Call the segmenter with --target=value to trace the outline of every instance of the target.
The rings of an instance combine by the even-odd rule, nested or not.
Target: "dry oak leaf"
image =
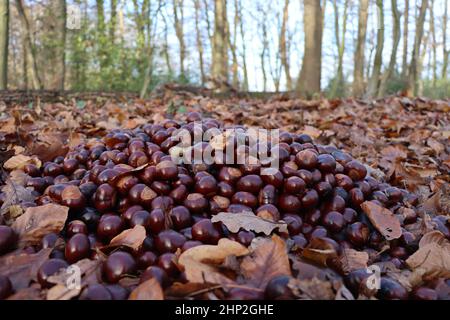
[[[278,235],[274,235],[270,238],[264,238],[259,241],[250,256],[245,256],[241,264],[241,271],[246,280],[246,283],[254,286],[257,288],[264,290],[268,282],[273,278],[277,276],[284,275],[290,276],[292,275],[285,242]]]
[[[24,214],[17,218],[11,226],[15,232],[19,235],[19,245],[38,244],[45,235],[53,232],[58,233],[62,230],[67,219],[69,208],[67,207],[55,204],[45,204],[47,205],[27,208]]]
[[[69,149],[69,148],[66,142],[68,138],[63,134],[59,132],[41,132],[35,140],[31,142],[28,146],[31,154],[37,155],[42,161],[50,161],[58,156],[65,156]]]
[[[402,234],[401,226],[399,221],[393,213],[389,210],[378,205],[370,201],[366,201],[360,205],[361,207],[365,214],[366,214],[373,225],[388,241],[395,239],[400,238]]]
[[[412,278],[411,282],[416,282],[420,279],[425,280],[430,280],[439,277],[450,278],[450,243],[440,231],[431,231],[423,236],[419,243],[419,249],[406,260],[406,264],[413,270]]]
[[[129,300],[164,300],[164,294],[160,284],[155,278],[146,281],[141,284],[132,291],[129,297]]]
[[[90,284],[94,284],[98,283],[102,276],[99,274],[102,261],[98,260],[82,259],[68,268],[61,270],[57,273],[49,277],[48,281],[57,285],[49,289],[46,296],[47,300],[69,300],[79,295],[84,287]],[[82,279],[79,287],[74,281],[79,275]],[[68,284],[74,284],[73,286],[69,286]]]
[[[322,266],[327,266],[327,262],[337,257],[337,253],[334,247],[328,242],[321,238],[313,238],[308,245],[302,252],[302,257],[314,262]]]
[[[5,162],[3,166],[5,169],[10,171],[18,169],[23,169],[25,165],[30,164],[34,164],[39,168],[41,165],[41,161],[35,157],[32,157],[21,154],[19,154],[10,158]]]
[[[257,233],[263,233],[270,236],[274,229],[279,229],[280,232],[287,232],[287,224],[283,222],[275,222],[265,219],[258,217],[254,213],[250,212],[234,213],[225,212],[221,212],[211,218],[211,222],[221,222],[227,227],[230,232],[235,233],[239,232],[241,228],[247,231],[254,231]]]
[[[125,230],[111,240],[108,247],[125,246],[137,251],[141,246],[146,237],[146,231],[144,227],[140,225],[136,225],[134,228]]]
[[[300,299],[305,300],[335,300],[336,295],[333,289],[332,283],[329,281],[320,280],[316,278],[305,280],[301,280],[293,278],[289,280],[288,286],[294,295]]]
[[[202,283],[226,284],[233,283],[235,282],[219,272],[218,267],[224,262],[227,257],[232,255],[237,256],[247,255],[250,251],[238,242],[224,238],[219,240],[218,245],[202,245],[187,250],[181,254],[178,260],[178,263],[184,270],[187,280],[191,282]]]
[[[339,258],[339,266],[342,272],[346,274],[359,269],[363,269],[367,268],[368,263],[369,259],[369,254],[366,252],[359,251],[349,248],[344,248],[344,249]]]
[[[52,250],[51,248],[45,248],[34,254],[28,254],[22,253],[20,249],[19,250],[0,257],[0,275],[7,276],[10,280],[15,291],[28,287],[31,280],[36,280],[36,275],[39,268],[48,258]]]

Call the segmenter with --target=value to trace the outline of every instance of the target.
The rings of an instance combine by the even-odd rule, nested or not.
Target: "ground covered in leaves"
[[[0,103],[0,161],[2,168],[2,186],[1,213],[3,222],[13,226],[20,236],[18,249],[0,257],[0,275],[8,275],[16,292],[10,299],[68,299],[79,296],[81,289],[67,289],[62,275],[54,277],[52,289],[43,289],[36,282],[36,271],[49,256],[52,249],[35,250],[29,245],[49,232],[60,232],[65,226],[68,210],[33,205],[34,198],[24,186],[27,178],[22,169],[26,163],[41,164],[58,156],[65,156],[70,149],[91,138],[100,137],[117,128],[133,129],[147,123],[158,122],[165,118],[183,119],[188,111],[195,111],[224,122],[267,128],[278,128],[295,133],[307,133],[318,143],[334,146],[347,152],[366,165],[369,175],[381,181],[406,189],[417,196],[417,222],[407,226],[418,242],[418,251],[408,259],[404,268],[382,262],[376,262],[383,273],[396,280],[409,290],[431,281],[441,299],[450,299],[448,281],[450,274],[449,214],[450,208],[450,101],[419,98],[391,97],[379,100],[363,101],[353,99],[306,101],[275,96],[267,100],[236,98],[218,99],[181,92],[167,92],[148,100],[124,98],[110,99],[73,100],[51,103],[35,101],[27,104]],[[312,243],[305,250],[298,250],[271,231],[284,225],[260,225],[259,233],[266,234],[248,248],[228,239],[222,239],[216,246],[210,245],[196,247],[179,254],[177,264],[185,271],[186,283],[176,283],[163,290],[157,281],[151,280],[138,284],[133,277],[121,279],[121,285],[133,288],[130,299],[197,298],[208,299],[223,298],[223,290],[233,288],[250,288],[256,292],[263,291],[269,280],[279,274],[292,276],[289,286],[297,299],[375,299],[370,293],[354,296],[343,283],[342,278],[326,262],[337,253],[319,243]],[[372,255],[349,249],[335,257],[343,273],[373,265],[377,256],[390,248],[386,241],[387,247]],[[116,237],[109,246],[140,246],[146,233],[136,227]],[[82,271],[82,286],[98,282],[96,275],[101,263],[100,259],[76,262]],[[405,208],[395,219],[407,219],[410,212]],[[236,221],[225,223],[230,228],[245,228],[245,224],[233,225]],[[30,218],[40,214],[39,220],[30,226]],[[244,216],[243,221],[254,228],[255,224],[250,222]],[[367,208],[371,213],[376,209]]]

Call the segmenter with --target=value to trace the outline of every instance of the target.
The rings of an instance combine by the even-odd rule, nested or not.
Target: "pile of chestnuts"
[[[220,212],[236,213],[250,211],[262,218],[274,221],[282,220],[288,224],[288,233],[279,234],[282,238],[289,239],[297,250],[303,250],[314,237],[323,238],[339,252],[345,247],[367,252],[374,261],[390,261],[400,269],[405,267],[405,260],[417,250],[418,240],[405,228],[401,237],[389,243],[390,249],[377,254],[387,242],[362,212],[360,205],[365,201],[371,200],[397,214],[407,205],[412,208],[418,204],[418,197],[404,190],[378,181],[368,175],[366,167],[348,154],[334,147],[315,144],[308,135],[280,132],[278,144],[267,144],[268,155],[276,153],[279,167],[266,170],[267,162],[259,161],[251,164],[222,161],[211,163],[184,164],[174,161],[172,153],[180,142],[174,138],[182,129],[193,135],[212,129],[222,133],[226,128],[245,134],[246,128],[242,126],[223,126],[218,120],[203,118],[198,112],[189,112],[184,122],[168,119],[158,124],[147,124],[132,130],[113,130],[101,139],[92,139],[73,149],[64,157],[58,157],[39,168],[33,164],[28,164],[23,168],[28,177],[27,186],[37,197],[36,206],[55,203],[69,207],[69,218],[61,234],[48,234],[43,237],[40,246],[25,248],[29,252],[36,252],[44,248],[53,248],[50,258],[38,269],[37,280],[44,290],[54,285],[47,280],[59,270],[84,258],[99,259],[98,251],[124,230],[140,225],[146,229],[147,236],[139,250],[121,248],[110,253],[102,265],[103,283],[87,286],[78,299],[127,299],[131,289],[120,285],[120,279],[130,275],[138,278],[140,283],[154,277],[164,289],[176,282],[183,282],[183,273],[176,264],[175,253],[203,244],[216,244],[222,238],[230,238],[248,247],[257,234],[243,230],[232,234],[222,223],[212,223],[209,217]],[[383,276],[376,297],[380,299],[439,299],[435,282],[416,288],[409,292],[396,280]],[[264,293],[233,288],[225,293],[227,299],[288,299],[294,297],[287,285],[290,277],[276,277],[270,281]],[[15,250],[17,238],[11,228],[0,222],[0,255]],[[343,276],[345,284],[354,295],[358,296],[361,282],[368,276],[365,270],[359,270]],[[0,275],[0,300],[14,293],[8,277]],[[437,227],[445,236],[450,237],[449,226],[445,220],[434,218]],[[415,223],[418,217],[414,210],[402,220],[402,227]],[[231,151],[236,157],[250,152],[254,146],[247,145]],[[190,149],[203,150],[209,146],[209,141],[201,141]]]

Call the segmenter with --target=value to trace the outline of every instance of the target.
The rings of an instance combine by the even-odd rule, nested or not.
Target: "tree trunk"
[[[447,37],[447,33],[443,32],[443,58],[442,77],[443,79],[447,79],[447,72],[450,50],[447,50],[446,47]],[[447,30],[448,18],[448,1],[445,1],[445,8],[443,18],[443,30]]]
[[[368,86],[367,95],[369,97],[373,97],[377,94],[379,86],[382,63],[382,57],[384,45],[384,17],[383,4],[383,0],[376,0],[377,9],[378,23],[379,23],[377,33],[377,40],[375,56],[372,73]]]
[[[305,36],[304,53],[301,71],[300,72],[296,87],[296,92],[301,96],[310,98],[315,94],[320,93],[321,73],[321,55],[322,21],[322,13],[320,1],[314,0],[304,0],[304,24]]]
[[[200,0],[194,0],[195,16],[196,39],[197,48],[199,55],[199,62],[201,81],[203,87],[206,81],[206,76],[204,68],[204,60],[203,56],[204,52],[202,39],[201,35],[200,24],[201,11]]]
[[[347,20],[348,0],[345,0],[344,7],[342,29],[342,34],[340,37],[339,30],[340,32],[339,23],[340,18],[339,15],[339,11],[337,3],[337,0],[334,0],[333,2],[335,13],[335,33],[336,43],[338,51],[338,64],[336,77],[332,84],[331,93],[331,97],[336,97],[337,95],[338,89],[344,85],[343,83],[344,79],[343,74],[343,58],[345,50],[345,36],[347,28]]]
[[[235,1],[235,7],[233,27],[233,40],[231,40],[231,34],[228,22],[227,21],[228,38],[230,49],[232,56],[232,65],[231,69],[232,73],[232,82],[233,88],[238,89],[239,87],[238,67],[237,52],[237,27],[239,23],[239,17],[237,5],[237,1]]]
[[[420,9],[419,16],[416,23],[416,29],[414,45],[408,75],[408,84],[407,91],[408,95],[412,96],[416,96],[418,92],[418,88],[419,82],[418,83],[420,65],[419,67],[420,52],[420,48],[422,41],[423,34],[424,28],[424,24],[428,2],[427,0],[422,0]]]
[[[389,66],[388,67],[382,78],[379,91],[378,93],[378,97],[382,97],[386,94],[387,84],[391,77],[395,69],[397,53],[398,48],[400,40],[400,13],[397,7],[397,0],[391,0],[392,13],[393,19],[393,46],[390,58]]]
[[[434,0],[431,0],[429,13],[430,11],[430,30],[431,38],[432,60],[432,64],[431,68],[433,73],[432,78],[432,84],[434,89],[436,87],[437,77],[437,47],[436,36],[434,18]],[[445,34],[445,29],[443,29],[443,30]]]
[[[408,33],[409,25],[408,27],[409,19],[409,0],[405,0],[404,16],[403,29],[403,45],[402,66],[402,78],[406,80],[408,69]]]
[[[179,53],[180,75],[181,79],[186,79],[185,68],[185,64],[184,66],[185,61],[186,49],[184,38],[183,23],[184,25],[184,15],[183,4],[182,0],[173,0],[173,5],[174,25],[175,31],[179,44]]]
[[[214,0],[215,5],[214,14],[215,12],[214,30],[213,38],[212,69],[212,78],[220,83],[221,83],[219,91],[223,91],[227,89],[225,83],[228,82],[228,53],[226,25],[227,25],[226,21],[227,19],[226,0]]]
[[[105,22],[104,5],[103,0],[96,0],[97,20],[97,30],[98,52],[98,59],[100,66],[100,73],[102,73],[107,64],[106,61],[106,47],[105,49],[106,41],[105,29],[106,27]]]
[[[60,90],[64,90],[65,78],[65,60],[66,52],[65,48],[66,38],[66,0],[55,0],[54,6],[55,10],[56,18],[56,34],[57,39],[55,39],[56,43],[55,48],[55,56],[56,58],[54,71],[54,77],[52,89]]]
[[[9,0],[3,0],[0,4],[0,90],[7,90],[7,83],[8,61],[8,55],[9,33]]]
[[[28,18],[25,9],[24,5],[23,0],[17,0],[17,6],[19,17],[24,28],[23,33],[23,44],[26,51],[26,70],[27,76],[31,82],[31,88],[37,90],[42,89],[41,81],[38,75],[37,65],[36,62],[34,48],[31,38],[31,32]]]
[[[114,44],[115,40],[115,35],[117,23],[117,8],[118,0],[111,0],[110,4],[111,10],[111,16],[109,33],[110,41],[111,44]]]
[[[235,4],[239,9],[238,8],[239,19],[239,23],[240,35],[242,43],[242,59],[243,75],[243,79],[242,88],[244,91],[248,91],[249,87],[248,72],[246,55],[246,51],[245,36],[243,22],[242,9],[242,5],[240,0],[236,0]]]
[[[287,50],[286,36],[288,19],[289,0],[285,0],[285,4],[284,5],[282,23],[280,32],[279,41],[281,61],[284,69],[286,80],[286,87],[288,91],[292,91],[292,79],[290,73],[290,69],[289,56]]]
[[[359,8],[358,34],[355,55],[354,75],[353,86],[353,96],[358,97],[362,96],[364,93],[364,55],[366,38],[367,26],[368,14],[369,0],[361,0]]]

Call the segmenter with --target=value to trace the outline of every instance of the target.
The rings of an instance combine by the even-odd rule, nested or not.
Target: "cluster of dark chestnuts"
[[[120,285],[120,280],[127,276],[137,277],[141,283],[154,277],[164,289],[176,282],[184,282],[183,273],[176,263],[175,254],[203,244],[217,244],[220,238],[230,238],[248,247],[258,234],[243,230],[232,234],[222,223],[212,223],[209,217],[220,212],[237,213],[249,211],[264,219],[275,221],[283,220],[288,226],[288,233],[278,233],[282,238],[291,240],[294,250],[303,250],[313,238],[321,237],[339,252],[345,247],[367,252],[374,261],[390,261],[398,268],[404,268],[406,259],[417,250],[418,240],[404,227],[401,238],[388,242],[389,249],[377,254],[387,242],[371,223],[360,207],[364,201],[373,201],[399,215],[406,205],[413,209],[419,198],[405,190],[378,181],[368,175],[366,167],[347,153],[334,147],[315,144],[308,135],[281,132],[277,145],[267,145],[269,151],[277,154],[279,167],[261,174],[267,163],[238,164],[234,163],[186,164],[174,162],[170,149],[178,145],[175,136],[181,128],[194,135],[199,123],[202,132],[212,128],[245,131],[243,126],[224,127],[218,120],[203,118],[199,113],[189,112],[184,122],[168,119],[158,124],[147,124],[132,130],[113,130],[100,139],[92,139],[70,151],[65,157],[58,157],[39,168],[33,164],[27,164],[23,169],[29,178],[26,185],[37,197],[36,206],[55,203],[69,207],[69,218],[63,231],[59,234],[51,233],[44,236],[40,245],[23,249],[31,253],[47,248],[53,248],[50,259],[44,262],[37,272],[37,279],[42,289],[54,286],[47,279],[60,270],[85,258],[99,259],[99,250],[124,230],[140,225],[146,229],[147,236],[140,249],[121,248],[110,253],[102,265],[103,283],[86,286],[78,299],[127,299],[131,289]],[[376,297],[380,299],[439,299],[435,282],[418,287],[409,292],[396,280],[383,276]],[[282,276],[272,279],[263,293],[236,288],[226,291],[226,299],[289,299],[294,297],[287,285],[289,277]],[[0,256],[17,248],[17,238],[12,229],[0,220]],[[354,295],[358,296],[362,281],[369,276],[364,269],[343,275],[344,283]],[[0,300],[14,293],[11,283],[7,277],[0,275]],[[434,218],[437,227],[445,236],[450,237],[449,225],[444,219]],[[415,223],[419,217],[414,210],[403,216],[402,227]],[[235,154],[248,153],[253,145],[232,150]],[[208,147],[208,141],[202,141],[192,147],[202,149]]]

